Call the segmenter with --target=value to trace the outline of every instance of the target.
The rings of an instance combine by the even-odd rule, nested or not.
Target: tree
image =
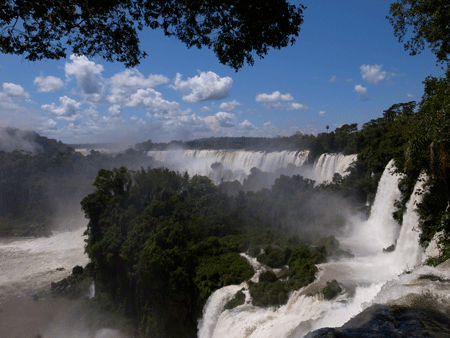
[[[405,50],[409,50],[411,55],[419,54],[424,48],[427,42],[431,50],[437,57],[438,61],[442,63],[449,63],[450,60],[448,56],[450,52],[450,6],[448,0],[399,0],[390,6],[390,16],[387,17],[394,28],[394,34],[402,43],[410,27],[412,30],[413,36],[404,44]]]
[[[165,35],[176,37],[188,47],[207,47],[212,49],[220,62],[237,70],[242,67],[245,60],[250,66],[254,64],[253,53],[263,58],[271,47],[278,49],[294,43],[303,22],[303,5],[291,5],[285,0],[214,0],[210,1],[192,0],[58,0],[11,0],[0,3],[0,49],[1,53],[24,55],[25,59],[33,61],[43,59],[59,59],[67,56],[69,47],[73,53],[89,56],[99,55],[109,61],[121,61],[128,67],[135,66],[147,55],[145,51],[141,50],[138,32],[146,28],[163,30]]]
[[[429,77],[424,81],[425,85],[425,93],[420,104],[419,110],[410,123],[408,137],[409,141],[406,153],[406,164],[410,166],[415,166],[425,155],[425,161],[429,164],[431,173],[433,177],[444,190],[448,205],[450,205],[450,70],[448,70],[445,77],[439,78]]]

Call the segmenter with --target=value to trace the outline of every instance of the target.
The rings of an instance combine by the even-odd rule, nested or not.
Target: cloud
[[[11,83],[3,83],[3,91],[0,91],[0,126],[5,126],[23,129],[36,129],[42,124],[43,120],[42,116],[40,116],[40,111],[36,111],[35,107],[27,107],[23,106],[21,101],[24,100],[27,102],[30,95],[26,92],[22,86]]]
[[[137,109],[146,109],[154,113],[165,113],[176,112],[180,114],[182,113],[179,103],[172,101],[168,101],[163,98],[161,93],[156,91],[150,87],[146,89],[138,89],[134,94],[130,95],[128,102],[125,103],[125,106],[130,107]]]
[[[360,97],[361,97],[365,96],[367,92],[367,88],[362,86],[363,85],[358,84],[354,86],[354,91],[358,93]]]
[[[278,133],[279,131],[279,129],[270,121],[263,123],[263,131],[267,136],[271,136],[272,137]]]
[[[3,82],[3,93],[10,98],[21,99],[29,98],[30,96],[24,89],[22,86],[16,84],[10,83],[5,82],[4,84]]]
[[[83,93],[87,95],[97,94],[101,94],[103,87],[102,81],[99,77],[101,73],[104,69],[102,65],[100,65],[88,60],[86,56],[81,56],[71,55],[70,57],[71,63],[66,63],[65,66],[66,77],[75,76],[77,83],[82,89]]]
[[[370,83],[376,84],[387,77],[388,75],[386,71],[381,71],[382,65],[378,65],[376,64],[374,65],[362,65],[360,68],[362,76],[362,79]]]
[[[40,76],[35,78],[33,83],[38,86],[37,92],[54,92],[60,90],[64,85],[63,81],[59,78],[52,76],[42,77],[44,76]]]
[[[59,120],[69,122],[73,122],[78,120],[81,118],[80,111],[81,102],[78,102],[65,96],[59,98],[60,104],[58,107],[55,103],[41,105],[41,107],[45,112]]]
[[[150,88],[162,84],[170,82],[169,78],[163,75],[151,74],[146,77],[136,69],[128,69],[116,74],[109,79],[108,82],[111,86],[115,87],[124,88]]]
[[[287,105],[286,109],[289,111],[302,110],[307,110],[310,108],[307,106],[299,103],[293,102],[289,102]]]
[[[271,94],[267,94],[265,93],[261,94],[257,94],[255,98],[255,101],[260,103],[273,106],[274,105],[278,104],[283,101],[294,101],[294,99],[290,93],[285,94],[281,94],[279,91],[275,91]]]
[[[211,100],[219,100],[228,97],[230,94],[229,90],[230,90],[233,84],[233,80],[229,77],[221,77],[213,72],[210,71],[206,72],[200,72],[200,75],[192,78],[188,78],[185,82],[181,80],[182,75],[177,72],[174,84],[169,87],[183,93],[182,99],[187,102],[196,103]]]
[[[108,108],[109,115],[113,117],[117,117],[121,115],[121,107],[118,105],[114,105]]]
[[[264,93],[255,95],[255,101],[261,104],[264,108],[269,109],[276,109],[293,111],[296,110],[306,110],[310,108],[305,105],[295,102],[293,97],[290,93],[282,94],[278,91],[274,91],[274,92],[270,94]]]
[[[201,108],[200,109],[201,112],[206,112],[204,113],[208,112],[211,112],[212,110],[211,108],[207,106],[204,106]]]
[[[215,119],[217,123],[220,127],[227,128],[233,127],[236,126],[237,122],[237,119],[235,115],[230,113],[223,112],[219,112],[215,114]]]
[[[414,99],[414,96],[412,94],[408,93],[407,92],[406,99],[412,99],[410,100]]]
[[[326,111],[322,110],[321,111],[320,110],[318,114],[319,116],[320,117],[325,117],[326,113]]]
[[[57,125],[57,122],[52,119],[49,118],[48,120],[43,123],[41,128],[46,131],[51,130],[52,130],[56,129]]]
[[[239,124],[240,129],[244,130],[245,131],[252,131],[257,129],[254,125],[247,120],[246,120]]]
[[[329,81],[327,82],[331,82],[329,83],[337,81],[337,79],[336,75],[333,75]]]
[[[135,115],[134,115],[130,117],[130,121],[134,122],[141,125],[146,125],[146,123],[143,119],[138,117]]]
[[[224,102],[219,105],[219,109],[225,110],[228,111],[234,110],[237,106],[241,106],[243,105],[235,100],[232,101]]]

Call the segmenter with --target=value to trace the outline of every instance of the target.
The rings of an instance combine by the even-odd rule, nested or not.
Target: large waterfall
[[[248,289],[246,282],[234,288],[229,287],[217,290],[210,298],[204,310],[204,317],[209,319],[199,321],[198,338],[235,337],[255,337],[259,338],[280,337],[302,337],[309,332],[319,328],[341,326],[351,318],[376,301],[385,303],[405,294],[405,288],[398,287],[404,291],[388,292],[404,282],[399,275],[414,268],[421,260],[422,249],[418,242],[416,204],[420,198],[415,192],[422,187],[423,180],[418,181],[408,204],[401,230],[392,217],[392,206],[399,195],[397,184],[401,177],[393,172],[394,168],[392,160],[386,168],[380,181],[376,198],[368,221],[354,221],[353,230],[347,237],[339,239],[344,246],[355,254],[355,258],[320,264],[318,278],[313,284],[292,293],[286,305],[275,308],[261,308],[252,306],[247,292],[246,303],[231,310],[223,310],[223,305],[241,288]],[[326,301],[318,294],[308,297],[314,289],[319,289],[332,279],[336,279],[343,287],[345,291],[334,300]],[[383,248],[391,245],[397,242],[395,252],[383,252]]]
[[[425,298],[438,305],[448,299],[448,290],[438,281],[420,280],[419,275],[433,275],[445,281],[450,280],[450,269],[428,267],[419,265],[423,260],[423,251],[418,242],[419,231],[417,227],[418,219],[415,209],[421,198],[416,192],[421,189],[426,178],[422,176],[418,181],[407,205],[401,228],[392,217],[393,206],[400,193],[397,187],[401,176],[394,172],[395,168],[392,160],[387,166],[380,180],[370,216],[367,220],[348,218],[348,233],[340,238],[341,248],[355,254],[355,258],[347,258],[318,265],[319,272],[314,283],[291,294],[286,305],[277,307],[261,308],[252,305],[247,283],[225,287],[214,292],[208,300],[198,324],[198,338],[226,337],[267,338],[271,337],[288,338],[303,337],[310,332],[319,328],[340,326],[365,309],[376,303],[403,306],[411,304],[412,295]],[[74,231],[57,233],[48,238],[0,239],[0,306],[6,298],[21,295],[30,295],[53,281],[57,281],[69,274],[72,266],[87,264],[87,258],[84,253],[83,228]],[[335,173],[346,175],[346,170],[355,159],[356,155],[323,154],[312,167],[306,168],[307,152],[275,152],[271,153],[240,151],[162,151],[148,153],[157,160],[177,167],[179,171],[187,170],[190,175],[205,174],[212,176],[219,171],[233,175],[225,178],[242,181],[250,174],[250,169],[255,167],[263,171],[275,173],[279,170],[294,167],[305,176],[320,182],[330,181]],[[317,292],[333,279],[337,280],[344,290],[335,300],[327,301]],[[224,310],[224,305],[242,288],[246,297],[245,303],[231,310]],[[65,337],[110,337],[101,330],[87,335],[81,335],[66,328]],[[252,280],[256,282],[260,272],[267,268],[244,254],[257,271]],[[55,327],[49,327],[44,337],[59,337]],[[395,244],[395,250],[390,253],[382,250]],[[2,322],[0,316],[0,336],[2,336]],[[221,166],[210,166],[218,161]],[[120,336],[117,332],[113,332],[115,338]]]
[[[331,181],[335,173],[345,176],[346,170],[356,159],[356,155],[328,154],[322,154],[315,163],[312,168],[306,166],[309,151],[278,151],[272,152],[250,151],[222,150],[168,150],[164,151],[149,151],[148,155],[165,166],[180,172],[188,172],[189,176],[198,175],[208,176],[216,185],[223,181],[232,181],[236,180],[242,183],[250,174],[252,168],[256,168],[264,172],[273,173],[280,171],[280,173],[299,174],[303,176],[314,180],[318,183],[325,181]],[[215,167],[213,163],[221,163]]]

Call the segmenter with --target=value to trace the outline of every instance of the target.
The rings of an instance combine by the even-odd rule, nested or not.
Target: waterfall
[[[320,156],[315,162],[311,173],[308,178],[312,179],[316,181],[316,183],[321,183],[325,181],[331,182],[335,173],[337,173],[344,177],[348,174],[347,170],[352,163],[356,161],[358,155],[329,154],[325,153]]]
[[[356,238],[353,244],[360,249],[359,254],[363,254],[363,252],[375,253],[394,244],[399,234],[400,228],[397,223],[393,218],[392,215],[395,210],[394,202],[401,198],[401,193],[397,186],[402,176],[394,172],[396,168],[392,159],[386,167],[379,182],[375,199],[371,209],[370,217],[367,221],[354,229],[355,232],[352,237]],[[360,241],[362,237],[364,240]]]
[[[289,169],[288,174],[299,174],[307,178],[315,180],[318,183],[325,181],[331,182],[334,174],[339,173],[342,177],[348,174],[347,169],[356,159],[357,155],[327,154],[322,154],[315,163],[312,169],[305,167],[306,162],[310,151],[278,151],[274,152],[219,150],[167,150],[165,151],[149,151],[147,154],[157,161],[162,163],[171,169],[181,172],[187,171],[190,176],[197,175],[207,176],[216,184],[220,184],[221,181],[231,181],[238,180],[241,184],[250,174],[250,170],[255,167],[263,172],[274,173],[281,169]],[[210,167],[214,163],[222,163],[219,167],[214,169]]]
[[[395,251],[396,261],[401,264],[405,265],[409,268],[413,268],[422,262],[423,248],[418,245],[420,237],[420,231],[418,228],[419,220],[419,216],[415,210],[417,204],[421,202],[423,195],[417,193],[423,189],[423,185],[427,178],[423,172],[419,177],[416,183],[412,194],[407,204],[407,209],[403,217],[403,223],[397,243]]]
[[[211,178],[215,184],[219,184],[222,180],[227,181],[231,181],[238,180],[241,184],[250,173],[250,170],[255,167],[264,172],[275,173],[278,169],[287,168],[290,166],[299,167],[305,163],[308,157],[309,151],[282,151],[272,152],[250,151],[216,150],[168,150],[164,151],[149,151],[147,154],[157,161],[162,162],[170,168],[182,172],[187,171],[190,176],[199,175],[207,176]],[[210,166],[217,162],[223,165],[214,171]]]
[[[231,285],[222,288],[213,293],[209,298],[204,308],[203,315],[198,325],[199,331],[198,337],[203,338],[212,337],[219,317],[221,314],[227,301],[231,300],[236,293],[243,287],[239,285]]]
[[[320,273],[314,283],[291,294],[287,303],[279,307],[260,308],[253,306],[248,302],[231,310],[223,310],[223,305],[211,307],[214,302],[221,304],[225,294],[231,291],[236,292],[243,286],[236,286],[236,289],[220,289],[212,294],[204,311],[204,319],[199,322],[199,338],[234,337],[266,338],[273,337],[287,338],[302,337],[308,333],[319,328],[340,326],[369,306],[375,301],[385,303],[393,299],[398,292],[392,293],[393,286],[405,280],[398,276],[406,270],[412,268],[420,262],[422,251],[418,242],[418,234],[416,230],[418,218],[414,208],[421,198],[416,193],[422,186],[424,179],[419,179],[408,203],[401,231],[392,216],[394,202],[401,196],[397,186],[401,176],[395,173],[394,161],[390,161],[386,167],[379,183],[376,196],[369,219],[365,221],[354,221],[354,230],[347,238],[339,238],[341,245],[355,253],[356,257],[318,265]],[[330,301],[324,300],[320,293],[315,296],[308,296],[312,290],[321,290],[326,282],[335,279],[342,285],[344,291],[335,299]],[[316,162],[316,168],[335,166],[337,158],[330,156],[324,156]],[[383,249],[397,242],[395,252],[383,252]]]

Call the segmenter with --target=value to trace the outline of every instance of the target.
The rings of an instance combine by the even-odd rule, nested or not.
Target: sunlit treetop
[[[140,48],[139,31],[147,29],[162,29],[165,35],[176,37],[188,47],[207,47],[213,50],[220,62],[237,70],[243,66],[244,61],[253,66],[255,54],[262,58],[267,54],[270,48],[279,49],[294,43],[303,21],[303,5],[294,6],[283,0],[152,0],[34,0],[11,0],[0,3],[0,52],[5,53],[23,55],[26,60],[57,59],[64,58],[69,54],[74,54],[90,56],[98,55],[109,61],[119,61],[130,67],[136,66],[148,54]]]

